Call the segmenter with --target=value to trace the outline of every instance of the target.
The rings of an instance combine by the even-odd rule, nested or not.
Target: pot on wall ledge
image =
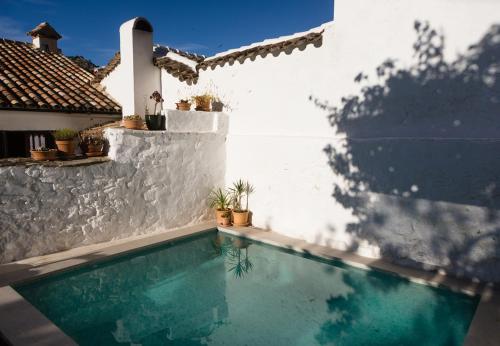
[[[183,102],[181,101],[176,103],[176,108],[177,110],[186,111],[190,111],[191,105],[191,103],[187,102]]]
[[[70,139],[66,140],[55,140],[57,148],[62,154],[65,158],[70,158],[74,156],[75,146],[74,140],[73,139]]]
[[[215,210],[216,215],[216,219],[217,225],[224,226],[230,226],[231,222],[231,214],[230,210]]]
[[[85,152],[85,154],[87,157],[91,157],[102,156],[103,154],[103,145],[91,144],[87,144]]]
[[[137,115],[133,115],[135,116],[125,116],[122,121],[122,126],[128,129],[142,130],[144,126],[143,120]]]
[[[234,226],[243,227],[248,226],[249,222],[248,221],[249,217],[249,213],[247,209],[247,211],[237,211],[233,210],[232,214],[233,218],[233,224]]]
[[[146,123],[148,130],[155,131],[161,130],[165,130],[166,121],[166,117],[164,115],[154,114],[152,115],[145,115]]]
[[[31,156],[33,160],[38,161],[51,161],[56,160],[57,156],[57,150],[55,149],[45,149],[41,150],[31,150]]]

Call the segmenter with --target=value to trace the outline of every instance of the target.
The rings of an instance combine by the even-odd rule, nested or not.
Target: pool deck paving
[[[467,346],[487,346],[500,345],[500,291],[490,285],[456,278],[437,272],[432,272],[400,266],[381,259],[366,258],[353,253],[336,250],[332,248],[308,243],[302,240],[288,237],[274,232],[252,227],[217,227],[214,222],[206,222],[195,225],[162,232],[80,247],[57,253],[40,256],[0,265],[0,332],[11,345],[76,345],[70,338],[14,290],[11,286],[17,284],[86,265],[126,254],[217,229],[221,232],[243,237],[267,244],[327,259],[338,260],[355,267],[385,271],[418,283],[434,286],[444,286],[452,290],[474,295],[479,294],[481,298],[464,343]]]

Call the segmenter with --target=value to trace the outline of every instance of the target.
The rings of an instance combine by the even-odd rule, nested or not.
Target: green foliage
[[[138,115],[127,115],[129,116],[124,116],[123,119],[126,120],[142,120],[142,118]]]
[[[248,211],[248,196],[255,191],[254,187],[247,181],[240,179],[234,182],[232,187],[230,188],[232,204],[235,211]],[[246,199],[246,205],[243,210],[242,204],[242,200],[244,196]]]
[[[230,207],[231,201],[230,194],[225,190],[221,188],[214,188],[210,193],[208,197],[208,200],[210,208],[213,208],[219,210],[228,210]]]
[[[199,104],[209,104],[213,98],[212,94],[206,93],[205,94],[193,96],[192,99],[194,101]]]
[[[66,128],[62,128],[64,129],[59,129],[53,132],[53,137],[54,135],[55,140],[71,140],[75,138],[78,134],[78,132],[72,129]]]

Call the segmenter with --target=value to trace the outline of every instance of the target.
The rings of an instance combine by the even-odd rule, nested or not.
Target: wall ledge
[[[0,167],[15,166],[34,166],[57,167],[65,167],[88,166],[103,163],[111,161],[110,157],[104,156],[100,157],[80,158],[72,160],[65,160],[43,161],[36,161],[30,158],[12,158],[0,159]]]

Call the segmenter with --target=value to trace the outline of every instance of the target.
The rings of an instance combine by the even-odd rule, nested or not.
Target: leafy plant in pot
[[[104,143],[104,139],[96,136],[83,136],[80,143],[82,148],[84,151],[86,156],[89,157],[102,156],[103,154]]]
[[[54,138],[58,149],[62,154],[64,158],[70,158],[74,157],[75,145],[75,139],[79,133],[77,131],[67,128],[62,128],[64,129],[59,129],[54,132],[53,133]]]
[[[231,210],[230,211],[231,197],[229,192],[221,188],[214,188],[210,193],[208,197],[209,206],[215,210],[216,217],[216,221],[218,225],[226,226],[230,226]]]
[[[49,161],[56,160],[57,154],[57,149],[51,149],[44,147],[39,147],[31,151],[31,156],[33,160],[38,161]]]
[[[144,125],[142,118],[138,115],[129,115],[123,117],[122,124],[125,128],[129,129],[133,129],[142,130],[143,128],[143,123]]]
[[[186,111],[190,111],[191,105],[191,104],[188,99],[182,99],[177,102],[176,104],[176,108],[177,110]]]
[[[214,97],[210,94],[206,93],[205,94],[194,96],[192,98],[196,105],[195,110],[200,111],[205,111],[209,112],[211,109],[211,102],[213,98]]]
[[[158,91],[154,91],[150,97],[154,102],[154,109],[153,114],[148,114],[147,108],[145,117],[147,126],[149,130],[155,131],[160,130],[164,130],[166,121],[165,116],[157,113],[157,107],[159,103],[160,105],[164,101],[161,95]],[[160,108],[161,111],[161,105]]]
[[[248,226],[249,222],[249,212],[248,205],[249,195],[254,192],[254,188],[247,180],[246,182],[241,179],[237,180],[239,181],[234,182],[232,187],[230,189],[233,208],[232,214],[233,218],[233,222],[234,226]],[[242,207],[242,201],[245,196],[245,208]]]

